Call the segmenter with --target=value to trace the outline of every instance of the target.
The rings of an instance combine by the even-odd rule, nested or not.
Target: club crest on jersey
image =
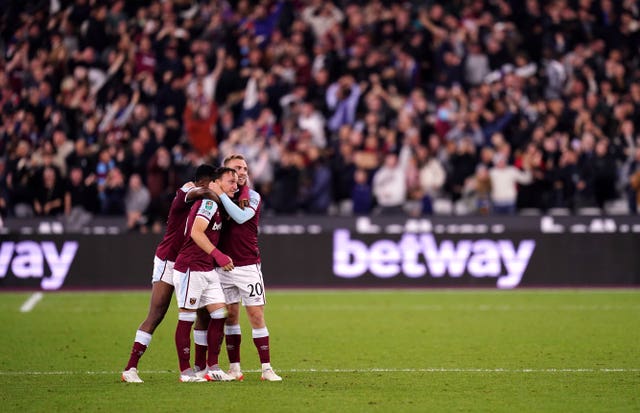
[[[195,299],[197,298],[190,298],[189,301],[190,305],[195,305],[197,300]]]

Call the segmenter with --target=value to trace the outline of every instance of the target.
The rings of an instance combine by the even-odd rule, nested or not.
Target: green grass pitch
[[[135,331],[146,314],[149,292],[46,293],[29,313],[19,310],[32,293],[0,293],[0,412],[195,412],[214,411],[237,412],[438,412],[442,411],[531,412],[640,412],[640,290],[520,290],[507,292],[483,290],[352,290],[348,291],[269,291],[266,319],[271,336],[272,364],[285,380],[280,383],[261,382],[258,361],[244,313],[242,358],[246,381],[227,383],[179,383],[173,336],[177,319],[175,301],[139,365],[144,384],[120,383],[120,373],[127,360]]]

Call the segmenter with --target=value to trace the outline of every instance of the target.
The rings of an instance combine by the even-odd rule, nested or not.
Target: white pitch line
[[[315,369],[277,369],[281,373],[635,373],[640,372],[640,368],[566,368],[530,369],[526,368],[522,369],[494,368],[495,369],[483,368],[417,368],[395,369],[376,368],[364,369]],[[41,375],[45,376],[50,375],[119,375],[122,371],[18,371],[14,372],[10,371],[0,371],[0,376],[27,376],[32,375],[36,376]],[[175,371],[162,370],[158,371],[146,371],[142,370],[140,374],[176,374]],[[245,373],[257,373],[261,370],[244,370]]]
[[[20,312],[30,312],[35,306],[43,297],[43,293],[41,292],[37,292],[33,294],[32,294],[23,304],[20,309]]]

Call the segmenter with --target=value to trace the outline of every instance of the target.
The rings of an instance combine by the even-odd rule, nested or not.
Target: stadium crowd
[[[126,215],[130,227],[161,229],[175,188],[192,177],[196,167],[205,161],[216,164],[229,153],[243,153],[253,173],[252,185],[263,195],[267,214],[432,214],[442,199],[453,205],[454,214],[511,214],[522,209],[605,207],[609,201],[623,199],[630,213],[637,213],[640,183],[640,1],[585,0],[329,1],[325,0],[261,1],[167,0],[133,1],[55,0],[3,3],[0,69],[0,208],[4,216],[62,216],[79,226],[93,214]]]

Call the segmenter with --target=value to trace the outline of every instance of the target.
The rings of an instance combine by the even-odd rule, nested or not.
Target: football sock
[[[258,329],[253,329],[252,332],[253,340],[258,352],[261,363],[270,363],[269,335],[268,331],[266,327]]]
[[[222,308],[210,313],[211,319],[207,332],[208,351],[207,358],[208,358],[207,365],[212,366],[219,364],[219,355],[222,342],[224,335],[224,325],[227,314],[226,309]]]
[[[226,347],[228,356],[230,363],[240,363],[240,355],[241,333],[241,328],[239,324],[236,325],[225,325],[224,330],[226,343]]]
[[[207,330],[194,330],[195,356],[195,360],[194,365],[201,370],[203,370],[206,368],[207,346]]]
[[[180,371],[182,372],[190,368],[190,347],[191,343],[190,338],[192,325],[195,323],[196,313],[184,312],[179,312],[179,320],[176,328],[175,337],[176,350],[177,350]]]
[[[149,345],[152,337],[152,335],[148,333],[141,330],[137,330],[134,343],[132,349],[128,363],[125,369],[126,370],[133,368],[137,368],[138,363],[141,357],[144,353]]]

